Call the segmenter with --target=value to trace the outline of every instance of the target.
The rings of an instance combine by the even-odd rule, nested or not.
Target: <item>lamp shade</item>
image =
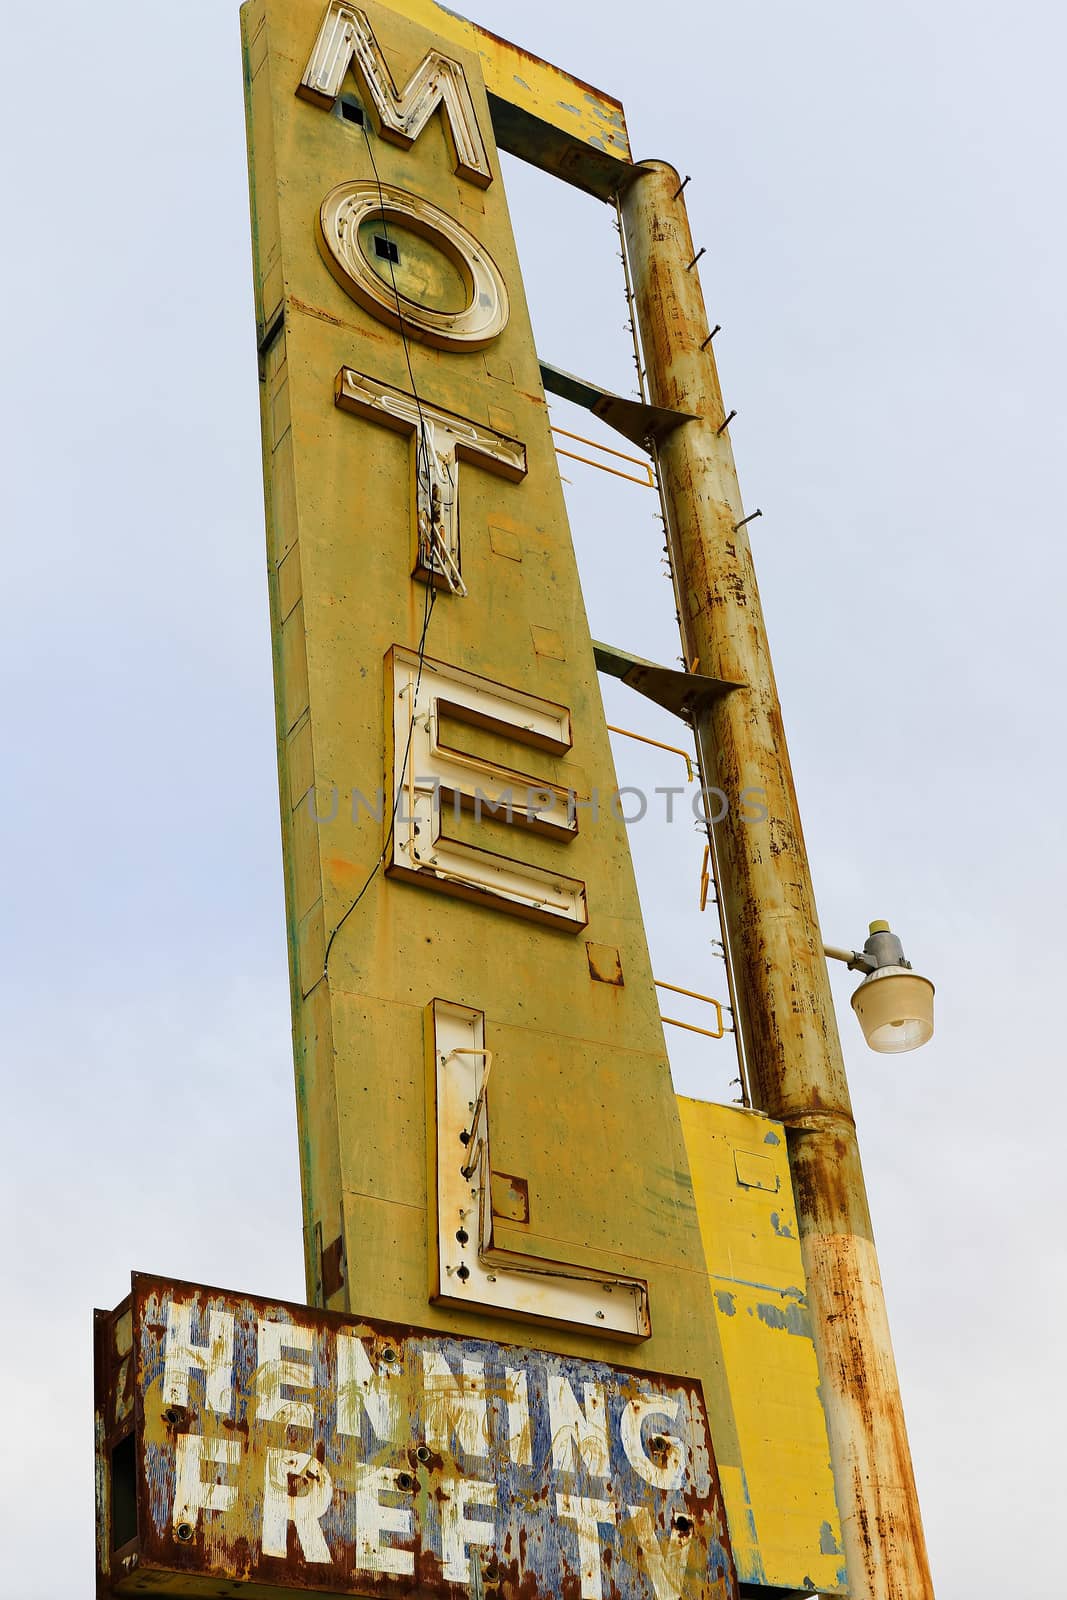
[[[934,1031],[933,1018],[934,985],[928,980],[904,967],[882,967],[870,974],[853,994],[851,1002],[869,1047],[878,1053],[900,1053],[919,1048],[930,1039]]]

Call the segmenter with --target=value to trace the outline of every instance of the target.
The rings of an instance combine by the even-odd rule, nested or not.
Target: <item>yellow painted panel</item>
[[[310,908],[322,899],[322,885],[318,830],[312,811],[308,804],[300,804],[288,818],[282,816],[287,845],[287,855],[290,872],[289,892],[291,908],[297,929]]]
[[[278,614],[283,621],[287,618],[301,597],[299,557],[295,550],[291,550],[278,568],[277,574],[278,590]]]
[[[287,741],[287,761],[289,776],[289,803],[291,809],[295,809],[314,786],[314,761],[310,719],[306,719],[289,733]]]
[[[302,996],[306,997],[322,979],[325,939],[322,917],[321,900],[302,918],[298,930],[298,966]]]
[[[308,708],[308,694],[307,661],[305,649],[304,607],[299,601],[281,626],[281,674],[286,732],[291,729]]]
[[[571,137],[597,147],[601,144],[626,161],[631,160],[622,104],[611,96],[430,0],[405,0],[404,13],[440,36],[475,51],[480,59],[487,92],[566,132]]]
[[[735,1558],[742,1580],[787,1588],[816,1588],[826,1595],[846,1593],[841,1536],[794,1208],[784,1126],[754,1112],[679,1097],[679,1107],[739,1445],[740,1465],[728,1465],[722,1476]]]
[[[270,507],[271,556],[274,562],[280,563],[296,543],[297,516],[291,431],[278,444],[273,451],[267,466],[267,489]]]

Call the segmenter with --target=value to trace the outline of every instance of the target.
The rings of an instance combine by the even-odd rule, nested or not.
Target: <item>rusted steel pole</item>
[[[737,989],[737,1016],[755,1105],[785,1122],[852,1600],[926,1600],[933,1592],[850,1100],[782,720],[741,501],[680,178],[669,164],[644,163],[619,198],[625,248],[651,403],[697,415],[661,440],[658,459],[679,601],[683,649],[691,670],[742,685],[700,712],[696,729],[706,780],[729,797],[729,809],[714,828],[722,904]],[[766,819],[742,802],[745,790],[764,790]]]

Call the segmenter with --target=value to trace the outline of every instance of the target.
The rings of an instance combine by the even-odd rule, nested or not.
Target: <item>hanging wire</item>
[[[385,843],[375,863],[358,892],[329,935],[324,955],[323,979],[327,978],[331,951],[341,929],[359,906],[384,865],[393,847],[396,821],[404,790],[404,785],[414,732],[415,713],[424,665],[427,634],[437,596],[436,575],[431,547],[422,627],[417,651],[418,663],[411,708],[411,719]],[[411,388],[419,419],[416,448],[416,480],[422,481],[422,473],[432,500],[429,432],[415,378],[399,290],[391,250],[387,255],[398,321]],[[386,242],[390,242],[384,190],[365,119],[363,132],[378,192],[381,224]],[[451,489],[455,489],[452,466],[449,462],[446,467]]]

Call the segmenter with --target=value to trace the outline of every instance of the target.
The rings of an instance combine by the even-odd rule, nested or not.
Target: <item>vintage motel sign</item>
[[[631,167],[618,103],[427,1],[249,0],[242,10],[280,776],[309,1309],[138,1276],[128,1301],[97,1319],[99,1593],[161,1587],[173,1592],[445,1593],[597,1600],[731,1600],[740,1593],[844,1592],[839,1531],[781,1127],[762,1116],[675,1099],[602,708],[542,384],[499,170],[503,147],[608,200]]]

